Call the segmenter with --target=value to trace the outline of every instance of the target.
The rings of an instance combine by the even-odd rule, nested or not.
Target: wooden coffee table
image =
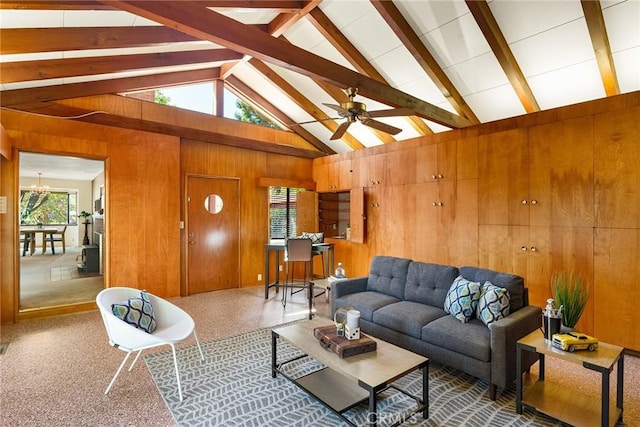
[[[314,335],[314,328],[334,324],[329,319],[316,319],[288,326],[277,328],[272,331],[272,377],[275,378],[278,373],[293,382],[334,412],[351,425],[355,425],[342,414],[357,405],[368,400],[369,412],[367,419],[370,425],[377,426],[377,395],[388,388],[392,388],[414,399],[417,407],[411,412],[397,417],[398,421],[392,425],[396,426],[421,411],[423,419],[428,419],[428,359],[391,344],[372,337],[378,343],[376,352],[366,353],[342,359],[334,353],[324,349]],[[282,370],[282,366],[304,357],[310,357],[324,364],[325,368],[300,378],[293,378]],[[417,369],[422,369],[423,379],[422,399],[392,385],[392,382]],[[278,362],[277,357],[278,338],[284,339],[305,354],[292,359]]]

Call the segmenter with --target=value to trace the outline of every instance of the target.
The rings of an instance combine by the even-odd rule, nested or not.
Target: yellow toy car
[[[598,341],[596,338],[577,332],[572,332],[564,334],[554,334],[552,338],[552,343],[553,347],[560,349],[564,351],[573,352],[576,350],[584,350],[593,351],[597,349],[598,345]]]

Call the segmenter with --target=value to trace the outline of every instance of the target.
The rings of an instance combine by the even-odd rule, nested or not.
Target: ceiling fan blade
[[[400,133],[402,129],[371,119],[364,119],[360,121],[365,125],[386,133],[393,135]]]
[[[408,116],[415,115],[414,111],[408,108],[396,108],[394,109],[388,109],[384,110],[370,111],[367,113],[368,117],[376,118],[379,117],[402,116]]]
[[[341,117],[345,117],[349,115],[349,111],[345,109],[338,105],[324,103],[322,104],[338,112],[341,116]]]
[[[330,140],[334,140],[339,139],[343,136],[352,122],[351,121],[347,121],[339,125],[339,126],[334,133],[330,138]]]

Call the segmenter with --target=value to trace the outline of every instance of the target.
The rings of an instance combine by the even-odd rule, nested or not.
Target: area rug
[[[301,426],[346,426],[346,422],[279,374],[275,379],[271,377],[271,327],[201,344],[206,362],[201,362],[195,345],[178,349],[178,358],[184,401],[179,400],[171,351],[149,354],[144,357],[153,379],[178,426]],[[456,370],[431,362],[429,373],[430,418],[424,421],[420,415],[413,415],[404,425],[435,426],[563,426],[557,421],[528,409],[520,416],[515,411],[515,387],[503,390],[495,401],[490,401],[487,383]],[[402,413],[410,413],[416,402],[390,388],[379,396],[378,426],[386,426],[397,422]],[[395,385],[415,395],[421,395],[422,379],[420,372],[414,372],[397,381]],[[294,376],[301,376],[322,368],[321,364],[307,357],[289,366],[287,373]],[[345,416],[356,425],[367,425],[367,405],[363,404],[346,412]],[[278,345],[278,360],[285,360],[300,352],[281,340]]]
[[[52,282],[68,280],[83,278],[88,277],[95,277],[101,274],[98,272],[84,272],[78,269],[77,265],[67,265],[63,266],[52,267],[50,271],[50,279]]]

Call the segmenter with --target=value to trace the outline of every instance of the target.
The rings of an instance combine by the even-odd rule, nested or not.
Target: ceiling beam
[[[243,55],[228,49],[208,49],[200,50],[174,52],[107,56],[72,58],[31,61],[9,62],[0,63],[0,83],[9,83],[26,81],[113,73],[160,67],[198,64],[216,62],[221,62],[240,59]]]
[[[284,32],[290,28],[306,16],[311,11],[317,7],[323,0],[313,0],[311,1],[306,1],[303,7],[299,10],[289,13],[281,13],[269,23],[267,32],[273,36],[278,37],[284,34]]]
[[[411,109],[418,115],[448,127],[457,128],[469,126],[469,120],[351,70],[271,36],[255,28],[245,25],[225,16],[202,7],[199,3],[191,1],[171,2],[104,1],[105,3],[155,21],[200,38],[214,42],[264,61],[281,66],[303,75],[325,81],[339,87],[357,87],[363,96],[394,107],[402,107]]]
[[[539,111],[541,110],[530,87],[503,35],[486,1],[487,0],[465,0],[466,3],[479,27],[510,82],[527,113]]]
[[[378,71],[360,52],[342,32],[320,9],[316,8],[308,15],[308,19],[314,26],[330,43],[335,48],[361,73],[388,85],[387,81]],[[411,116],[405,118],[420,136],[434,133],[421,119]],[[383,142],[390,142],[396,139],[387,134],[376,131],[376,134],[381,138]],[[340,98],[333,98],[341,102]]]
[[[336,131],[339,125],[330,117],[290,84],[285,79],[263,62],[253,57],[248,63],[257,71],[267,78],[295,103],[304,110],[322,125],[332,132]],[[363,149],[364,145],[354,137],[346,132],[341,139],[350,147],[354,150]]]
[[[410,53],[447,100],[460,115],[469,119],[471,123],[476,124],[480,123],[478,118],[451,81],[408,22],[394,3],[390,1],[371,0],[371,2],[376,9]]]
[[[14,54],[95,49],[144,47],[170,43],[198,41],[199,39],[167,27],[159,26],[143,26],[141,27],[77,27],[0,29],[0,50],[3,54]]]
[[[581,0],[581,3],[588,29],[605,92],[607,96],[612,96],[620,93],[619,85],[607,32],[602,11],[600,0]]]
[[[29,0],[9,1],[3,0],[0,4],[0,9],[50,10],[112,10],[113,7],[106,5],[102,2],[89,0]],[[257,9],[278,11],[284,13],[294,13],[304,7],[304,1],[281,0],[199,0],[197,1],[206,7],[232,9],[237,11]]]
[[[0,2],[0,9],[38,10],[112,10],[113,8],[98,1],[84,0],[68,0],[64,1],[56,0],[31,0],[9,1],[4,0]]]
[[[225,82],[230,90],[244,99],[256,104],[261,108],[265,110],[277,120],[284,124],[289,124],[294,122],[293,120],[235,76],[230,76]],[[291,130],[307,141],[319,150],[327,154],[335,154],[335,151],[321,141],[308,131],[301,126],[293,126]]]
[[[140,91],[180,85],[200,83],[214,80],[219,78],[219,68],[208,68],[202,70],[188,71],[115,79],[110,79],[97,81],[67,84],[1,91],[0,103],[3,107],[34,102],[58,100],[113,93],[120,93]]]
[[[311,159],[324,156],[324,154],[318,151],[286,145],[256,140],[236,135],[232,135],[153,121],[124,116],[108,112],[96,112],[91,110],[53,103],[34,103],[16,106],[12,110],[28,113],[64,118],[70,118],[75,121],[97,124],[113,127],[136,130],[178,137],[182,139],[194,140],[245,149],[293,156]]]

